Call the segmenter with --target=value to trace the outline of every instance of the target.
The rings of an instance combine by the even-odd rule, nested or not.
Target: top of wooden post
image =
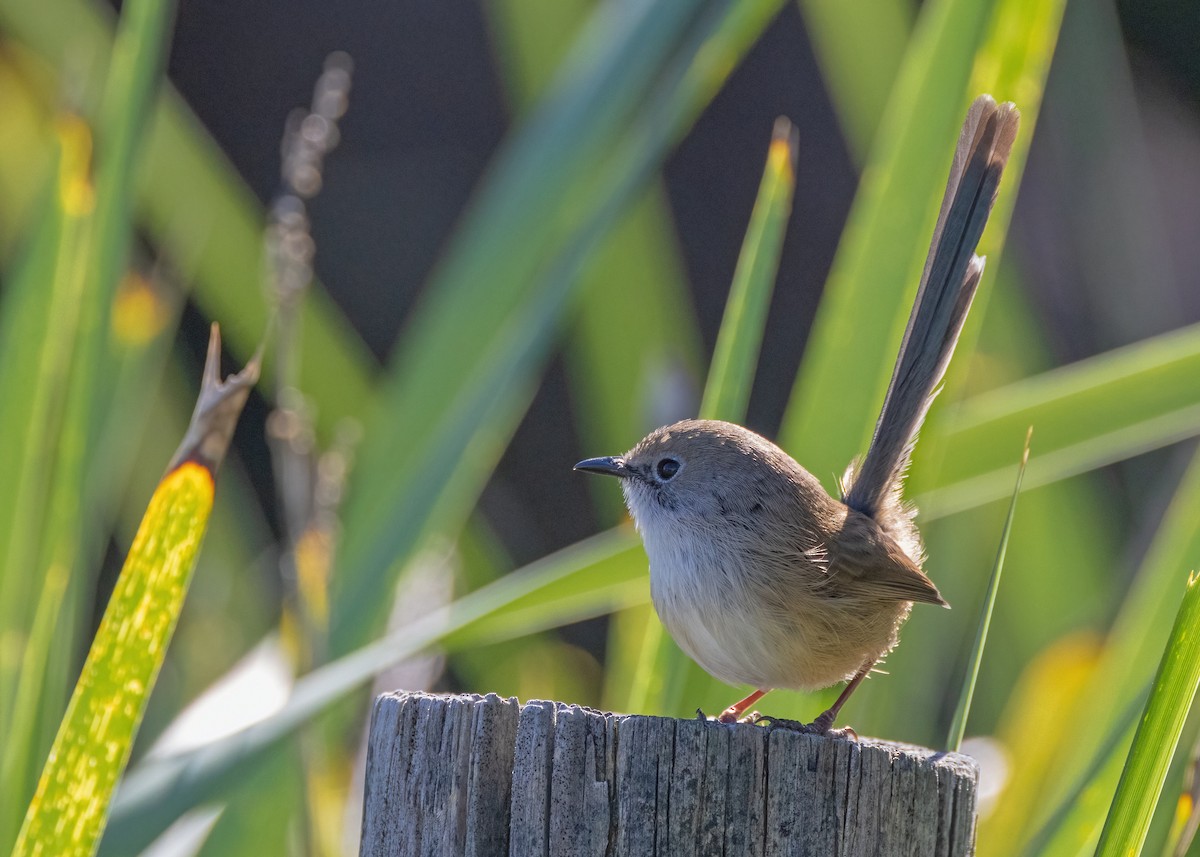
[[[611,714],[556,702],[534,701],[521,705],[513,698],[396,693],[379,696],[372,716],[362,835],[361,855],[678,855],[703,854],[774,855],[968,855],[973,853],[977,767],[969,757],[880,741],[827,738],[748,725]]]

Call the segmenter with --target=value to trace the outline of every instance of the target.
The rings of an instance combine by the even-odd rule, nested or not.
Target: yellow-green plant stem
[[[949,750],[959,752],[963,739],[995,604],[1014,518],[1017,501],[1028,461],[1032,431],[1032,426],[1027,432],[1023,451],[996,558],[982,607],[976,635],[946,745]]]

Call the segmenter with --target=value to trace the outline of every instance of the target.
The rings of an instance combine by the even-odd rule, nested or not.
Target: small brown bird
[[[897,644],[898,631],[915,601],[948,606],[921,569],[925,553],[914,521],[915,509],[901,500],[903,478],[918,431],[948,365],[985,265],[974,251],[991,210],[1019,123],[1019,111],[986,95],[974,100],[962,129],[922,279],[885,402],[865,458],[849,467],[841,483],[841,500],[830,497],[819,481],[774,443],[738,425],[712,420],[687,420],[655,430],[624,455],[584,460],[575,469],[617,476],[649,557],[652,601],[664,625],[683,650],[713,676],[731,684],[749,684],[759,689],[721,714],[722,721],[737,721],[763,694],[776,687],[811,691],[847,679],[849,683],[833,706],[804,728],[822,734],[830,730],[844,702],[877,662]]]

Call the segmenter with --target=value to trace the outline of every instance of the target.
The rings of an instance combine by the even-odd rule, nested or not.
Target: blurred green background
[[[178,4],[165,62],[167,77],[134,162],[128,261],[119,235],[111,284],[96,292],[104,358],[93,364],[78,472],[69,456],[73,399],[31,368],[53,334],[75,343],[68,298],[48,296],[45,271],[69,243],[47,237],[56,174],[91,145],[104,158],[104,88],[115,20],[111,6],[79,0],[0,3],[0,386],[6,394],[3,533],[39,532],[38,541],[0,540],[0,725],[5,736],[0,853],[9,846],[121,560],[193,403],[209,321],[222,323],[230,368],[254,352],[287,276],[317,278],[304,298],[284,297],[263,381],[239,427],[193,587],[151,703],[103,853],[135,853],[168,827],[182,853],[354,853],[356,756],[369,694],[340,660],[394,628],[412,633],[378,648],[370,672],[410,651],[375,684],[549,698],[623,711],[677,715],[723,708],[742,692],[707,680],[663,643],[646,604],[645,561],[612,485],[571,473],[575,460],[624,451],[652,427],[696,413],[777,115],[790,117],[800,138],[794,193],[744,423],[778,441],[829,485],[869,436],[912,296],[958,123],[977,89],[1016,101],[1024,114],[1021,142],[988,235],[989,277],[918,452],[907,493],[920,504],[931,574],[955,610],[917,609],[885,671],[856,694],[843,715],[861,733],[941,747],[955,703],[1027,425],[1034,424],[1033,451],[967,734],[986,769],[980,853],[1084,853],[1094,843],[1133,722],[1191,568],[1200,567],[1200,328],[1200,273],[1189,257],[1200,220],[1200,13],[1190,4],[903,1],[604,2],[562,1]],[[334,50],[353,58],[348,110],[294,133],[329,151],[294,204],[297,172],[280,179],[280,140]],[[67,585],[52,576],[58,496],[79,498]],[[1163,797],[1154,841],[1174,844],[1187,759],[1180,756]],[[302,727],[318,706],[283,708],[294,677],[334,662],[308,686],[340,704]],[[811,719],[828,699],[778,692],[762,709]],[[262,717],[268,725],[240,750],[221,736]],[[154,763],[187,749],[200,774]],[[1069,822],[1089,788],[1101,809]],[[207,707],[189,706],[220,682]]]

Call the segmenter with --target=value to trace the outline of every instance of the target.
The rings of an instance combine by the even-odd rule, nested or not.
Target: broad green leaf
[[[580,305],[565,336],[565,362],[571,378],[573,413],[584,448],[612,451],[626,448],[649,429],[677,417],[656,393],[677,374],[697,372],[700,361],[700,339],[665,192],[658,181],[650,180],[583,270]],[[489,5],[498,49],[510,90],[523,113],[552,80],[551,74],[570,42],[564,35],[577,32],[585,12],[596,5],[591,2],[559,2],[548,4],[508,2]],[[589,481],[593,496],[605,519],[614,524],[624,512],[618,496]]]

